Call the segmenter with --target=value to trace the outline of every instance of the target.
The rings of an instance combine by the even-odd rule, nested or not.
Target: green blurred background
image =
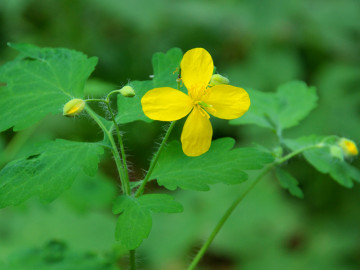
[[[206,48],[212,55],[218,72],[229,77],[232,85],[273,92],[279,84],[296,79],[318,87],[319,107],[298,126],[284,133],[289,138],[312,134],[345,136],[360,144],[360,2],[356,0],[331,0],[245,1],[225,0],[221,1],[109,0],[0,0],[0,64],[13,59],[17,54],[6,46],[7,42],[26,42],[45,47],[65,47],[82,51],[90,56],[99,56],[99,63],[86,88],[89,97],[100,96],[133,80],[147,80],[152,73],[151,58],[153,53],[179,47],[184,51],[196,47]],[[305,200],[295,199],[281,189],[272,175],[262,182],[233,214],[209,250],[199,268],[219,270],[298,269],[355,270],[360,268],[360,187],[356,186],[350,190],[342,188],[326,175],[319,174],[300,157],[288,163],[290,171],[300,182],[305,194]],[[44,269],[114,269],[113,257],[122,253],[113,239],[115,219],[110,212],[111,203],[118,189],[115,170],[111,157],[106,157],[100,168],[102,172],[95,180],[84,177],[78,180],[70,190],[53,203],[44,206],[34,199],[21,206],[0,210],[0,261],[12,262],[15,269]],[[186,207],[183,214],[163,215],[154,216],[152,232],[137,253],[140,269],[173,270],[184,269],[224,211],[244,186],[215,185],[210,192],[177,191],[174,196]],[[1,166],[7,161],[26,154],[35,143],[57,138],[92,141],[101,139],[100,130],[86,118],[68,119],[53,116],[45,119],[34,128],[15,134],[10,130],[0,134]],[[123,127],[134,179],[140,178],[154,149],[153,140],[158,141],[163,131],[160,123],[147,124],[136,122]],[[235,137],[240,145],[261,144],[272,146],[275,140],[274,134],[253,126],[231,126],[224,121],[213,121],[215,138],[226,136]],[[181,131],[180,124],[172,139],[178,138]],[[152,191],[160,188],[153,184],[148,188]],[[353,161],[359,168],[359,160]],[[120,260],[118,268],[125,263]]]

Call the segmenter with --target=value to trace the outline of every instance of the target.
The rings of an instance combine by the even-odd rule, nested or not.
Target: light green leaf
[[[209,185],[218,183],[233,184],[241,183],[247,179],[247,175],[243,170],[254,170],[261,169],[267,163],[271,162],[274,158],[269,154],[254,148],[239,148],[233,149],[235,142],[232,138],[224,138],[213,141],[211,148],[208,152],[198,157],[188,157],[183,152],[180,143],[176,141],[170,143],[163,151],[160,156],[156,166],[151,176],[152,179],[157,179],[158,183],[168,189],[173,190],[179,187],[183,189],[200,190],[209,190]]]
[[[285,171],[278,167],[276,169],[276,175],[279,182],[282,187],[289,190],[289,191],[292,195],[297,197],[299,198],[303,198],[304,196],[303,192],[302,191],[298,186],[299,184],[297,180],[289,173]]]
[[[170,87],[177,88],[177,84],[176,80],[178,76],[180,62],[182,58],[182,54],[181,50],[177,48],[173,48],[166,53],[155,53],[152,60],[154,73],[152,80],[142,81],[133,81],[128,84],[132,86],[136,93],[135,97],[131,98],[125,98],[119,94],[117,98],[118,112],[116,119],[117,123],[122,124],[140,120],[148,122],[153,121],[144,115],[141,104],[141,100],[145,93],[154,88],[161,87]]]
[[[316,169],[321,173],[328,174],[335,180],[340,184],[346,187],[351,188],[353,185],[353,180],[360,182],[360,173],[358,169],[352,166],[344,159],[337,156],[332,155],[330,146],[335,146],[339,137],[333,136],[326,137],[322,136],[311,135],[311,136],[302,137],[297,139],[291,140],[290,139],[284,140],[284,143],[293,151],[306,147],[307,147],[321,143],[325,146],[304,151],[304,155],[307,161]]]
[[[88,58],[82,53],[71,50],[59,48],[58,49],[42,48],[27,44],[10,44],[11,47],[21,52],[20,56],[0,68],[0,82],[6,86],[0,87],[0,132],[14,126],[14,130],[19,130],[32,125],[50,113],[55,114],[62,113],[62,106],[73,97],[82,98],[83,94],[84,83],[93,70],[97,62],[97,58]]]
[[[317,100],[316,89],[313,87],[308,87],[305,83],[298,81],[295,81],[282,85],[278,88],[276,93],[265,93],[254,90],[249,90],[251,105],[249,110],[243,117],[229,121],[232,124],[255,124],[259,126],[272,129],[276,131],[281,130],[295,126],[315,108],[317,104]]]
[[[183,208],[181,204],[173,200],[172,196],[165,194],[149,194],[136,198],[124,195],[118,197],[115,201],[113,207],[113,214],[120,214],[116,225],[115,234],[116,240],[120,242],[123,247],[129,250],[136,249],[149,234],[152,226],[152,212],[156,212],[175,213],[182,212]]]
[[[88,175],[93,176],[97,171],[97,166],[99,162],[99,157],[103,152],[103,148],[100,144],[92,143],[75,142],[63,140],[57,140],[41,147],[31,156],[8,163],[0,172],[0,208],[12,205],[17,205],[33,196],[37,196],[45,203],[50,202],[71,186],[73,182],[82,170]]]
[[[181,204],[175,201],[174,201],[173,197],[167,194],[147,194],[138,198],[139,203],[153,212],[172,213],[178,213],[183,211],[183,208]]]

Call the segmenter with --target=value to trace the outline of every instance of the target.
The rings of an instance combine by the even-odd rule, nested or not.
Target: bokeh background
[[[100,96],[133,80],[147,80],[152,73],[151,58],[153,53],[179,47],[184,51],[196,47],[206,48],[212,54],[218,72],[229,77],[232,85],[273,92],[279,84],[294,80],[302,80],[318,88],[319,106],[300,125],[287,131],[284,135],[291,138],[309,134],[345,136],[360,144],[360,2],[356,0],[278,0],[268,1],[246,0],[200,1],[132,0],[0,0],[0,64],[13,59],[17,53],[6,46],[7,42],[26,42],[45,47],[65,47],[82,51],[90,56],[99,56],[99,63],[86,88],[87,94],[93,97]],[[329,176],[318,173],[300,157],[290,161],[288,167],[301,184],[305,194],[304,200],[295,199],[282,189],[271,174],[252,192],[230,218],[202,261],[198,269],[221,270],[295,269],[360,270],[360,188],[346,189],[335,183]],[[82,176],[66,194],[49,205],[41,205],[35,198],[21,206],[0,210],[0,261],[12,261],[15,269],[24,269],[24,263],[31,269],[111,269],[125,264],[122,259],[113,266],[114,257],[122,252],[114,241],[115,218],[110,211],[112,201],[118,189],[113,161],[106,156],[101,166],[101,173],[95,180]],[[176,191],[175,196],[185,207],[183,214],[163,215],[154,216],[152,232],[137,253],[140,269],[173,270],[184,269],[227,207],[244,187],[238,186],[213,185],[210,192]],[[50,116],[35,127],[16,133],[9,130],[0,134],[0,166],[26,153],[34,143],[55,138],[92,141],[102,138],[96,126],[85,117],[74,119]],[[134,179],[141,177],[155,148],[153,142],[158,141],[163,131],[161,124],[136,122],[121,127],[124,132]],[[271,147],[275,140],[275,135],[255,126],[231,126],[225,121],[213,121],[215,138],[229,136],[236,138],[239,145],[264,144]],[[177,139],[181,131],[180,125],[172,138]],[[150,190],[160,189],[152,183]],[[359,161],[355,158],[354,162],[359,168]]]

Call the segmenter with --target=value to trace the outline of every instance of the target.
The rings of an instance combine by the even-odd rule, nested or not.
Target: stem
[[[323,147],[325,145],[322,143],[317,144],[305,147],[292,152],[289,154],[275,161],[267,166],[248,187],[230,206],[226,211],[217,224],[212,232],[209,237],[198,252],[188,268],[188,270],[194,270],[197,265],[202,258],[208,248],[211,244],[218,233],[226,221],[239,204],[246,196],[256,185],[269,171],[278,165],[305,151],[310,149]]]
[[[176,121],[172,121],[165,135],[157,152],[151,162],[150,165],[149,169],[141,185],[135,194],[135,197],[138,197],[142,195],[144,191],[146,185],[149,180],[150,177],[152,172],[153,171],[159,157],[167,141],[172,130],[175,125]]]
[[[128,169],[127,164],[125,151],[123,141],[120,132],[119,128],[116,122],[115,117],[112,110],[110,105],[109,102],[105,102],[107,106],[111,116],[111,118],[115,128],[121,153],[122,159],[122,164],[123,164],[125,179],[124,177],[125,185],[125,190],[127,195],[131,195],[130,183],[129,182]]]
[[[136,261],[135,254],[135,250],[131,250],[129,251],[130,259],[130,270],[136,270]]]
[[[275,163],[274,163],[263,170],[249,187],[233,202],[219,221],[207,240],[198,252],[188,269],[189,270],[194,270],[197,265],[216,236],[226,221],[235,209],[237,206],[246,196],[256,185],[262,178],[265,175],[273,168]]]
[[[123,168],[121,163],[121,159],[112,135],[107,129],[101,120],[93,110],[88,106],[86,106],[85,109],[87,112],[99,126],[103,131],[104,133],[108,138],[110,142],[112,147],[112,151],[115,161],[120,178],[121,186],[122,184],[122,189],[124,193],[126,192],[126,188],[124,182],[124,175]]]

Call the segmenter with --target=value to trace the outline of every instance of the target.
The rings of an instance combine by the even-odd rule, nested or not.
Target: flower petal
[[[161,88],[156,88],[149,91],[142,97],[141,102],[143,111],[145,115],[151,119],[155,120],[166,121],[172,121],[180,119],[186,116],[191,110],[193,106],[193,103],[189,96],[178,90],[168,87],[163,87]]]
[[[250,99],[248,94],[245,90],[241,88],[228,85],[218,85],[208,89],[208,93],[203,96],[202,101],[211,106],[209,109],[205,108],[209,113],[216,117],[224,119],[234,119],[239,117],[243,115],[249,109],[250,105]]]
[[[185,122],[181,136],[182,148],[185,154],[189,156],[198,156],[208,151],[210,147],[213,132],[211,124],[207,114],[204,112],[202,110],[199,106],[195,106],[193,110]]]
[[[210,80],[213,73],[214,66],[213,65],[213,61],[210,54],[206,50],[202,48],[196,48],[190,50],[185,53],[182,59],[181,64],[181,74],[182,80],[190,93],[193,89],[200,89],[205,88],[208,84]]]

